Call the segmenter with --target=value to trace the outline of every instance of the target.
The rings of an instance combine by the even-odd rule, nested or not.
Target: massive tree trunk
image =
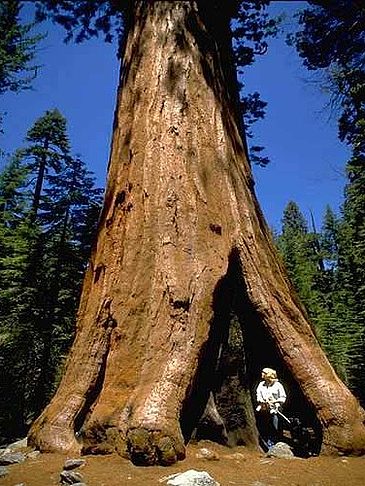
[[[28,441],[43,450],[106,452],[116,450],[129,456],[136,464],[171,463],[184,457],[184,445],[193,434],[204,434],[228,444],[243,443],[256,446],[258,440],[251,395],[261,365],[275,365],[290,385],[290,390],[314,417],[321,430],[321,451],[363,452],[365,448],[364,415],[356,400],[337,377],[318,344],[301,306],[295,297],[254,195],[252,176],[241,137],[236,107],[236,95],[230,47],[228,18],[200,5],[198,1],[137,1],[133,23],[127,41],[116,113],[107,190],[96,244],[85,280],[79,313],[76,339],[69,357],[65,374],[54,398],[31,428]]]

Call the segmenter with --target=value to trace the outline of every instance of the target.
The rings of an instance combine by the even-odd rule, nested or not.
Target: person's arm
[[[257,413],[258,412],[262,410],[266,405],[263,397],[262,390],[263,386],[263,382],[260,382],[256,390],[256,398],[258,405],[256,408]]]
[[[262,382],[260,382],[257,388],[256,393],[256,399],[259,404],[260,404],[264,403],[264,399],[262,393]]]
[[[286,400],[286,394],[285,390],[283,386],[280,382],[277,382],[278,396],[277,400],[276,398],[276,403],[278,403],[280,405],[284,404]]]

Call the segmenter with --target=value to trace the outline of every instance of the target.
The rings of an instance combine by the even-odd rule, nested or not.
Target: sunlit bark
[[[78,320],[77,336],[69,357],[65,375],[54,398],[32,427],[28,440],[43,450],[102,452],[118,451],[129,456],[137,464],[169,464],[184,457],[184,448],[212,393],[218,398],[210,403],[210,415],[219,427],[220,392],[213,370],[222,363],[222,352],[228,344],[230,331],[229,305],[237,315],[243,330],[259,324],[271,340],[282,365],[298,385],[306,401],[315,410],[323,431],[322,451],[362,452],[365,447],[364,415],[356,400],[338,379],[318,345],[301,307],[294,296],[255,197],[251,173],[236,116],[235,92],[229,46],[228,20],[214,18],[207,9],[200,11],[198,1],[137,2],[133,26],[128,36],[116,113],[107,189],[97,242],[85,280]],[[226,423],[222,430],[222,438],[257,446],[257,435],[249,389],[235,397],[242,410],[241,423],[231,435]],[[230,381],[244,387],[239,379],[230,374]]]

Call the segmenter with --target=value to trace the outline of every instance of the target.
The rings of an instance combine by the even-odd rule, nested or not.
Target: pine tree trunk
[[[117,107],[107,189],[97,242],[85,280],[79,314],[76,339],[69,357],[65,375],[53,400],[33,425],[28,440],[42,450],[105,452],[116,450],[128,454],[136,464],[172,463],[184,457],[184,445],[198,425],[208,401],[213,417],[220,413],[224,424],[233,423],[231,430],[221,430],[223,441],[257,445],[258,439],[250,395],[260,366],[267,365],[265,353],[260,353],[261,341],[255,343],[256,329],[260,329],[273,350],[274,361],[297,385],[309,407],[314,409],[323,431],[322,451],[362,452],[365,447],[363,412],[354,398],[336,376],[319,346],[288,281],[255,197],[251,172],[240,135],[235,102],[236,96],[229,46],[228,19],[214,17],[214,9],[200,9],[197,1],[160,2],[136,2],[135,18],[127,42]],[[235,400],[227,412],[222,397],[235,382],[244,392],[229,395]],[[233,341],[242,350],[230,360],[224,357]],[[242,334],[232,341],[232,332],[239,320]],[[232,363],[241,368],[240,376],[232,372]],[[231,412],[238,402],[240,413],[234,417]],[[211,402],[212,393],[216,398],[216,407]]]
[[[31,222],[34,223],[37,218],[41,198],[44,179],[45,173],[46,172],[47,158],[46,153],[48,150],[49,143],[47,139],[42,147],[43,151],[39,158],[39,165],[37,175],[36,185],[34,191],[31,212]]]

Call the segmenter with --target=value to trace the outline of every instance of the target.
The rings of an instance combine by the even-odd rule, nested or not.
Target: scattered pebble
[[[6,447],[5,452],[14,452],[18,450],[27,448],[27,437],[23,438],[10,444]]]
[[[188,470],[187,472],[174,474],[167,478],[167,486],[220,486],[220,484],[206,472],[204,471]]]
[[[243,454],[239,452],[234,452],[236,453],[230,454],[225,456],[225,458],[229,459],[233,459],[237,461],[239,461],[246,460],[246,456]]]
[[[283,458],[290,459],[296,458],[295,457],[289,445],[283,442],[278,442],[270,448],[266,454],[267,457]]]
[[[23,453],[19,452],[6,452],[0,456],[0,465],[4,466],[9,465],[21,463],[25,461],[26,457]]]
[[[82,459],[68,459],[67,461],[66,459],[63,469],[66,470],[72,470],[80,467],[85,465],[86,464],[86,460]]]
[[[36,450],[35,450],[33,451],[32,451],[27,454],[26,455],[26,459],[31,459],[29,460],[35,459],[41,454],[40,451]]]
[[[205,459],[211,461],[216,461],[220,459],[218,454],[215,452],[207,448],[201,448],[196,454],[196,458],[201,459]]]
[[[77,472],[71,471],[62,471],[60,474],[60,483],[63,485],[73,485],[79,483],[83,483],[83,478],[81,474]]]
[[[273,461],[271,460],[265,459],[261,459],[260,462],[262,464],[273,464]]]
[[[2,466],[0,466],[0,478],[3,477],[5,477],[8,473],[8,469],[6,467]]]

